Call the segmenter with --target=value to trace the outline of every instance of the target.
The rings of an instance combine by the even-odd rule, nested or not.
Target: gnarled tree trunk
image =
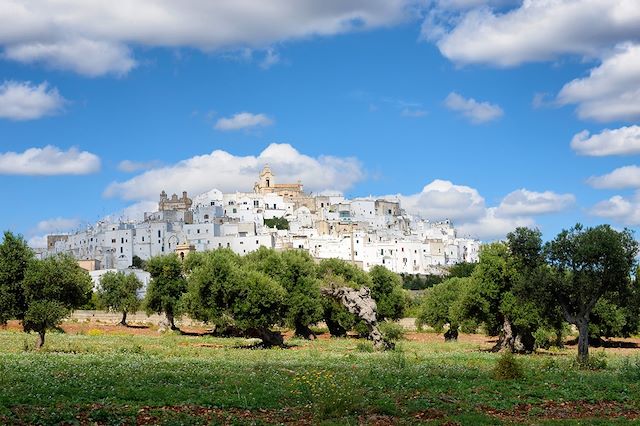
[[[284,344],[284,338],[280,332],[273,331],[266,328],[252,328],[247,330],[244,334],[246,337],[257,338],[262,339],[262,346],[266,347],[283,346]]]
[[[589,354],[589,335],[588,331],[589,327],[589,320],[584,317],[576,319],[576,324],[579,332],[578,343],[578,359],[580,362],[584,362],[588,360]]]
[[[127,316],[127,312],[125,311],[123,311],[122,316],[122,318],[119,324],[119,325],[123,326],[127,326],[126,320]]]
[[[305,324],[300,323],[296,323],[295,326],[295,336],[297,336],[308,340],[312,340],[316,339],[316,336],[314,332]]]
[[[45,335],[46,331],[47,330],[43,329],[39,331],[38,332],[38,338],[36,342],[36,349],[41,349],[45,342]]]
[[[458,339],[459,332],[458,331],[458,326],[450,325],[449,329],[444,333],[444,337],[446,343],[447,342],[457,341]]]
[[[167,312],[166,315],[168,321],[171,329],[171,330],[175,331],[180,329],[175,325],[175,321],[174,317],[173,312]]]
[[[515,331],[513,325],[508,317],[505,317],[503,321],[502,331],[501,332],[498,341],[491,350],[493,352],[499,352],[503,350],[507,350],[516,353],[531,353],[534,349],[535,340],[531,332],[519,330]]]
[[[378,326],[376,313],[377,309],[376,302],[370,295],[370,288],[364,287],[358,290],[348,287],[332,287],[321,289],[323,295],[331,297],[338,301],[351,313],[356,315],[364,321],[369,331],[369,337],[373,342],[376,349],[381,350],[394,349],[394,344],[385,339]]]

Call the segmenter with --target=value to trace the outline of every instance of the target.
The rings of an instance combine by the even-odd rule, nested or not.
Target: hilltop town
[[[399,200],[368,198],[347,199],[341,195],[312,195],[304,192],[302,183],[277,183],[276,176],[269,166],[265,166],[259,175],[252,192],[223,193],[215,189],[190,199],[187,192],[170,196],[164,191],[160,194],[157,211],[145,213],[142,221],[104,220],[73,234],[48,235],[46,254],[69,253],[79,260],[84,267],[92,271],[119,270],[131,268],[135,257],[146,260],[154,256],[176,252],[183,258],[188,252],[228,248],[241,255],[254,251],[263,246],[268,248],[307,250],[315,259],[336,258],[350,261],[367,271],[377,264],[397,273],[414,274],[442,274],[447,266],[462,262],[477,262],[480,243],[476,240],[457,237],[455,229],[450,221],[433,222],[407,214],[402,208]]]

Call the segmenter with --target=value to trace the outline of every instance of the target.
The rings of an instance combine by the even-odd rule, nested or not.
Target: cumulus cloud
[[[18,121],[38,119],[44,116],[56,114],[62,109],[65,103],[65,99],[61,96],[56,88],[49,88],[46,82],[36,85],[29,82],[5,81],[0,87],[0,118],[4,118]]]
[[[575,202],[575,196],[572,194],[559,194],[551,191],[537,192],[527,190],[523,188],[512,192],[503,199],[498,208],[499,214],[503,216],[517,216],[538,215],[552,213],[564,210],[570,206]]]
[[[460,185],[456,185],[449,181],[443,180],[435,180],[425,186],[420,193],[412,195],[398,195],[404,209],[411,213],[427,219],[436,220],[450,219],[463,221],[477,218],[483,215],[485,210],[485,200],[480,195],[476,189],[466,186]]]
[[[409,0],[331,0],[319,2],[315,0],[217,0],[186,0],[178,2],[167,0],[91,0],[4,0],[0,9],[0,46],[4,47],[4,58],[25,62],[41,62],[47,65],[70,70],[89,76],[102,75],[107,73],[124,74],[137,65],[130,46],[157,47],[189,47],[209,51],[218,51],[247,48],[265,49],[276,42],[319,36],[328,36],[354,31],[392,25],[406,19]]]
[[[633,44],[627,43],[617,47],[613,53],[604,58],[601,64],[590,71],[589,76],[571,81],[562,88],[557,97],[558,102],[562,105],[571,104],[577,104],[577,112],[579,117],[583,119],[592,119],[597,121],[636,120],[640,118],[640,44]],[[640,29],[640,15],[636,25]],[[640,11],[640,8],[636,2],[636,9]]]
[[[618,168],[607,174],[600,176],[595,176],[591,177],[587,180],[588,184],[595,188],[604,189],[640,188],[640,167],[633,165]]]
[[[144,220],[144,214],[147,212],[153,212],[158,211],[158,201],[147,200],[143,200],[132,204],[117,212],[109,215],[103,218],[103,220],[117,222],[140,221]]]
[[[74,218],[69,218],[58,217],[39,221],[36,226],[28,232],[31,236],[27,242],[30,247],[35,248],[45,248],[47,245],[47,235],[53,234],[64,233],[71,231],[79,227],[81,223],[80,219]]]
[[[44,233],[61,232],[68,231],[79,226],[81,222],[76,218],[69,218],[57,217],[55,218],[47,219],[39,222],[33,230],[34,233]]]
[[[590,213],[593,215],[605,218],[629,226],[635,226],[640,225],[640,192],[636,192],[634,195],[628,198],[617,195],[598,203],[590,209]]]
[[[640,126],[635,125],[616,129],[606,129],[599,133],[591,135],[589,131],[585,130],[575,135],[572,139],[571,146],[574,151],[580,155],[593,156],[627,155],[640,154]]]
[[[472,98],[465,98],[457,93],[451,92],[445,100],[445,106],[449,109],[453,111],[459,112],[470,120],[472,123],[477,124],[488,122],[500,118],[504,113],[502,109],[497,105],[486,102],[479,102]]]
[[[122,160],[118,165],[118,170],[128,173],[130,173],[143,170],[147,170],[159,166],[160,162],[155,160],[146,162],[142,162],[129,160]]]
[[[497,12],[487,7],[475,8],[456,18],[450,26],[434,32],[433,25],[422,26],[426,37],[437,38],[438,47],[444,56],[459,64],[484,63],[500,66],[514,66],[526,62],[552,60],[564,54],[575,54],[583,56],[598,56],[602,50],[620,42],[640,38],[640,9],[636,0],[524,0],[520,6],[505,13]]]
[[[30,238],[29,238],[27,242],[28,246],[34,249],[43,249],[47,247],[47,237],[45,236],[34,236]]]
[[[5,58],[24,63],[42,63],[53,68],[72,71],[85,76],[94,77],[106,74],[124,75],[136,66],[136,62],[132,57],[132,51],[124,45],[116,43],[83,39],[54,42],[30,42],[6,47],[4,54]]]
[[[510,232],[519,227],[534,227],[536,223],[534,218],[530,216],[517,216],[513,217],[501,215],[498,208],[493,207],[486,210],[483,216],[474,221],[462,223],[457,227],[459,235],[472,237],[486,241],[504,238]]]
[[[264,114],[261,113],[257,114],[246,112],[241,112],[229,117],[225,117],[218,119],[214,127],[219,130],[226,131],[246,129],[269,126],[273,124],[273,120]]]
[[[71,148],[67,151],[63,151],[59,148],[51,145],[48,145],[43,148],[30,148],[21,153],[13,152],[0,153],[0,174],[11,175],[83,175],[97,172],[100,168],[100,161],[99,157],[86,151],[80,151],[76,148]]]
[[[453,220],[461,236],[468,236],[485,240],[489,240],[502,238],[509,232],[520,226],[535,226],[535,216],[558,212],[570,207],[575,201],[575,197],[571,194],[558,194],[550,191],[536,192],[525,189],[516,190],[505,196],[499,205],[490,207],[486,206],[485,200],[476,189],[442,180],[435,180],[423,188],[420,193],[412,195],[399,195],[384,197],[390,199],[399,199],[406,212],[431,220],[441,220],[448,219]]]
[[[299,178],[307,191],[319,191],[327,189],[342,191],[347,189],[364,178],[364,172],[358,159],[329,156],[310,157],[299,152],[289,144],[271,144],[257,156],[237,156],[222,150],[216,150],[211,153],[193,157],[168,166],[152,169],[123,182],[114,182],[107,187],[104,194],[109,197],[118,197],[129,200],[155,200],[163,189],[170,193],[186,190],[194,195],[215,188],[227,192],[252,190],[258,175],[264,165],[269,164],[275,175],[277,182],[296,182]]]

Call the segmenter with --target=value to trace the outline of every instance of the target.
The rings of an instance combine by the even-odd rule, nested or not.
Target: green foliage
[[[185,297],[185,305],[189,313],[196,318],[214,324],[219,327],[233,326],[242,330],[255,329],[265,329],[281,323],[285,315],[287,292],[278,282],[265,273],[255,269],[255,258],[268,254],[264,252],[244,260],[227,248],[204,253],[190,273],[188,293]],[[271,264],[265,260],[264,265]],[[277,269],[272,269],[274,275]]]
[[[146,261],[143,260],[143,259],[136,255],[133,255],[132,260],[132,266],[135,268],[144,270],[146,266]]]
[[[358,289],[363,286],[371,287],[371,280],[368,274],[362,270],[348,262],[337,259],[324,259],[319,264],[317,270],[318,276],[322,281],[324,285],[346,286]],[[354,314],[350,313],[339,303],[331,298],[323,297],[322,301],[325,321],[331,334],[335,336],[342,336],[356,325],[358,321]]]
[[[617,308],[623,308],[636,299],[628,296],[637,291],[631,278],[631,272],[635,269],[639,243],[633,238],[632,232],[626,229],[619,232],[606,225],[589,228],[583,228],[579,223],[569,230],[564,230],[552,241],[547,244],[546,249],[548,259],[554,271],[554,280],[548,289],[562,309],[567,320],[579,328],[579,356],[584,363],[588,355],[587,335],[590,331],[601,332],[605,334],[622,332],[626,326],[630,330],[638,329],[637,305],[627,311],[628,315]],[[589,318],[592,312],[599,313],[597,325],[590,330]]]
[[[124,313],[134,312],[140,307],[140,301],[137,296],[137,291],[142,288],[142,282],[132,273],[126,274],[122,272],[108,272],[101,276],[99,287],[97,293],[98,306],[103,309]]]
[[[478,263],[464,262],[460,262],[449,267],[448,272],[448,278],[463,278],[470,277],[473,273]]]
[[[26,308],[22,286],[26,270],[33,256],[33,252],[28,246],[26,242],[21,236],[16,236],[9,231],[5,232],[3,241],[0,245],[0,324],[5,324],[9,319],[16,318],[21,319],[24,315]]]
[[[390,321],[382,321],[379,325],[380,330],[386,339],[390,341],[395,342],[404,339],[405,335],[405,329],[400,324]]]
[[[423,276],[415,274],[406,274],[402,273],[401,276],[403,283],[403,288],[410,290],[422,290],[427,289],[443,281],[444,277],[440,275],[431,275],[433,274]]]
[[[377,308],[377,317],[380,322],[386,319],[393,320],[397,320],[403,317],[405,309],[407,305],[407,296],[402,287],[402,280],[400,276],[384,267],[376,265],[369,272],[371,296],[376,302]]]
[[[88,272],[79,267],[77,261],[70,256],[62,255],[45,258],[41,260],[31,260],[24,276],[24,294],[27,308],[25,314],[23,323],[25,331],[36,331],[43,335],[46,330],[57,326],[65,316],[69,314],[70,310],[78,308],[87,302],[91,296],[92,282]]]
[[[174,317],[180,313],[180,307],[178,303],[180,299],[187,289],[186,280],[182,273],[182,264],[176,253],[163,256],[157,256],[147,260],[146,269],[151,274],[151,280],[146,293],[144,305],[148,313],[165,313],[171,323],[172,329],[174,326]]]
[[[494,378],[498,380],[513,380],[522,379],[524,376],[524,370],[522,365],[512,352],[506,351],[499,358],[494,368],[493,373]]]
[[[271,228],[275,228],[279,230],[288,230],[289,228],[289,223],[287,219],[283,217],[280,218],[264,219],[264,225],[265,225]]]
[[[450,324],[450,329],[456,329],[459,327],[461,318],[459,313],[460,305],[457,301],[470,284],[470,278],[451,278],[427,290],[422,298],[418,316],[416,320],[419,327],[423,325],[428,325],[434,328],[438,332],[442,332],[443,328],[446,324]]]
[[[589,357],[583,358],[579,356],[574,359],[573,365],[577,368],[583,370],[589,370],[594,371],[603,370],[607,368],[607,357],[604,351],[598,351]]]
[[[252,329],[267,328],[280,323],[284,315],[286,292],[275,280],[262,273],[244,268],[241,272],[242,278],[232,292],[230,308],[235,325],[242,330]]]

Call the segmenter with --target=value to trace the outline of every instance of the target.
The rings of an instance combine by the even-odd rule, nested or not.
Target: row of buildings
[[[306,194],[301,183],[289,184],[276,183],[274,175],[269,167],[265,166],[251,192],[223,193],[215,189],[190,199],[187,192],[169,197],[164,191],[160,195],[157,211],[145,213],[142,221],[123,221],[105,220],[78,232],[61,235],[49,235],[47,239],[47,253],[69,253],[96,270],[126,269],[132,266],[135,255],[143,260],[154,256],[176,252],[183,256],[190,251],[202,251],[228,247],[238,254],[246,254],[262,246],[281,250],[290,249],[307,250],[315,259],[336,258],[351,261],[367,270],[376,265],[382,265],[397,273],[416,274],[440,274],[449,265],[464,261],[477,262],[480,243],[476,240],[458,237],[450,221],[432,222],[406,214],[398,200],[370,198],[348,199],[341,195],[314,195]],[[268,226],[275,220],[281,224],[277,227]]]

